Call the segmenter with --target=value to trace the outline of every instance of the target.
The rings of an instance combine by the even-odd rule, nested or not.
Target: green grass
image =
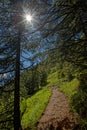
[[[46,86],[57,86],[58,84],[58,75],[57,71],[52,73],[48,76],[47,82],[49,84]]]
[[[70,98],[76,93],[80,83],[79,84],[79,80],[75,79],[70,82],[66,82],[62,87],[61,85],[60,90],[64,92],[66,96],[68,96]]]
[[[26,128],[30,127],[28,128],[30,128],[34,127],[36,123],[37,123],[46,107],[47,104],[51,95],[51,90],[47,89],[49,88],[43,88],[45,89],[41,90],[35,94],[35,95],[30,98],[26,99],[27,100],[22,101],[21,106],[21,111],[23,115],[22,116],[21,124],[23,129]]]

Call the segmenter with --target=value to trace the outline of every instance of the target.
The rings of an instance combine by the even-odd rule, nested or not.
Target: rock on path
[[[72,113],[70,111],[69,102],[67,97],[55,87],[52,87],[52,95],[48,104],[45,111],[42,116],[38,123],[37,128],[37,130],[74,130],[75,124],[76,124],[76,120]]]

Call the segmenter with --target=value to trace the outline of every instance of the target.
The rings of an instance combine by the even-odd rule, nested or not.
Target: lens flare
[[[26,16],[25,15],[26,21],[31,22],[32,20],[32,16],[28,14]]]

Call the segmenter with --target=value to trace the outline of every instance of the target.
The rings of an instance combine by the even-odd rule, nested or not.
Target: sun
[[[26,21],[31,22],[32,20],[32,16],[29,14],[28,14],[25,16],[26,20]]]

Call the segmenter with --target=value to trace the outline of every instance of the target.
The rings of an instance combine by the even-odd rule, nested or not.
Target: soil
[[[51,88],[52,91],[52,95],[46,108],[46,109],[42,115],[40,120],[39,121],[37,125],[37,130],[75,130],[75,127],[77,123],[76,119],[73,114],[70,110],[70,107],[68,99],[63,93],[58,90],[58,88],[54,87]]]

